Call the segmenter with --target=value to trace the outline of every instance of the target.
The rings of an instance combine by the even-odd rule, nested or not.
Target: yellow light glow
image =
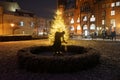
[[[58,9],[56,13],[57,15],[61,15],[62,13],[62,11],[61,13]]]
[[[74,19],[72,18],[70,22],[72,25],[74,23]]]
[[[65,31],[64,39],[67,41],[69,37],[68,29],[67,28],[64,21],[62,14],[59,10],[57,10],[56,15],[54,18],[55,18],[52,22],[51,28],[50,31],[49,38],[50,42],[53,42],[54,41],[54,37],[56,32],[60,32]],[[61,14],[61,15],[60,16],[60,14]]]
[[[81,28],[79,24],[77,27],[77,30],[81,30]]]
[[[13,27],[16,25],[13,23],[10,24],[12,28]]]
[[[106,27],[106,30],[108,30],[108,27]]]
[[[78,16],[77,22],[79,23],[80,22],[80,18]]]

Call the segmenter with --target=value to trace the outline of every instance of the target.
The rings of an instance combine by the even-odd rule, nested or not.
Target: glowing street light
[[[14,28],[15,24],[13,23],[10,24],[10,25],[12,29],[12,33],[14,36]]]
[[[13,23],[10,24],[12,28],[13,27],[16,25]]]

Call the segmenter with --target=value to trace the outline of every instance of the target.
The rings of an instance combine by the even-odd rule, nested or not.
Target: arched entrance
[[[95,30],[96,28],[95,24],[91,24],[90,26],[90,30]]]
[[[98,32],[95,24],[93,22],[90,26],[90,34],[94,35],[93,34],[99,35],[98,34]]]
[[[89,34],[88,27],[85,23],[85,25],[83,25],[83,36],[87,37]]]

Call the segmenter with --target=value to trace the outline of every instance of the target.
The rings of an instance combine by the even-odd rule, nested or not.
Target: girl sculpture
[[[66,43],[68,42],[65,42],[64,37],[65,32],[64,31],[62,32],[57,32],[55,33],[55,37],[54,44],[52,45],[55,52],[55,54],[61,54],[62,53],[61,50],[61,43],[62,45],[61,37],[64,43]]]

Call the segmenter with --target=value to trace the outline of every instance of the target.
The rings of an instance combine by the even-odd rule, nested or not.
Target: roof
[[[0,1],[0,6],[2,6],[5,12],[10,12],[8,11],[12,12],[15,12],[17,8],[18,9],[21,9],[17,2],[10,2]]]
[[[35,14],[32,12],[26,10],[22,10],[17,2],[12,2],[0,1],[0,6],[4,8],[3,9],[4,13],[17,15],[21,16],[25,16],[26,15],[27,16],[31,16],[32,18]]]

